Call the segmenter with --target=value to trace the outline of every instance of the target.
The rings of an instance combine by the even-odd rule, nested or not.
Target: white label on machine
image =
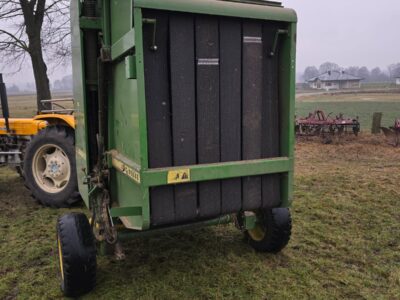
[[[219,58],[198,58],[197,65],[219,65]]]
[[[243,42],[246,43],[252,43],[261,44],[262,42],[262,38],[260,37],[248,36],[244,36],[243,38]]]

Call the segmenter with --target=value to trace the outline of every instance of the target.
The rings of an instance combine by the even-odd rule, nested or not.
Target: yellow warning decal
[[[129,177],[136,182],[140,184],[141,180],[140,175],[140,173],[121,161],[115,158],[112,158],[112,165],[118,170],[124,174]]]
[[[178,170],[174,170],[168,171],[168,174],[167,183],[170,184],[180,183],[189,182],[191,181],[190,174],[190,169],[180,169]]]

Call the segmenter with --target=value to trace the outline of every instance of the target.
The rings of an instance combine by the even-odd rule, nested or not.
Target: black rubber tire
[[[94,236],[88,220],[85,214],[81,213],[70,213],[62,216],[58,219],[57,226],[57,237],[58,249],[57,253],[62,253],[58,255],[59,260],[61,279],[61,289],[66,297],[76,297],[89,292],[95,287],[96,281],[96,271],[97,267],[96,254],[96,248]]]
[[[70,207],[81,199],[78,189],[75,154],[75,141],[74,130],[66,126],[58,125],[56,126],[50,126],[40,131],[29,143],[25,152],[24,165],[24,175],[25,185],[30,191],[32,196],[43,205],[55,208]],[[32,168],[32,164],[35,153],[45,144],[53,144],[59,146],[65,153],[70,161],[71,177],[65,188],[58,193],[49,193],[42,189],[35,181]]]
[[[290,239],[291,233],[292,223],[290,211],[288,208],[276,208],[272,209],[267,209],[260,211],[257,215],[260,220],[258,224],[263,228],[265,233],[264,237],[260,240],[254,240],[246,230],[245,234],[248,242],[256,251],[263,252],[277,253],[281,251],[288,243]]]

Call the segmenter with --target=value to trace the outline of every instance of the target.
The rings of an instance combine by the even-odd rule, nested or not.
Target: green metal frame
[[[111,170],[111,195],[116,206],[111,209],[111,216],[121,218],[125,226],[132,229],[147,230],[150,226],[150,209],[149,188],[168,184],[168,173],[181,170],[190,170],[190,182],[268,174],[282,174],[281,189],[282,207],[290,207],[293,197],[294,147],[294,130],[293,126],[295,99],[295,53],[297,16],[293,10],[274,6],[266,6],[226,1],[204,0],[185,1],[175,0],[133,0],[118,1],[102,0],[102,15],[96,20],[80,19],[80,29],[97,29],[101,23],[104,48],[110,49],[113,69],[112,85],[109,90],[109,148],[108,159]],[[282,157],[267,159],[187,166],[176,168],[148,169],[148,155],[143,46],[143,26],[150,26],[143,23],[142,8],[148,8],[177,11],[259,19],[285,22],[287,34],[281,36],[280,51],[280,69],[281,133],[280,131]],[[86,154],[87,142],[80,139],[76,147]],[[129,123],[131,139],[124,138],[122,130]],[[88,206],[88,189],[80,186],[83,197]],[[88,167],[81,158],[77,163],[77,169]],[[81,97],[77,102],[79,107],[85,107],[85,99]],[[81,69],[76,72],[82,74],[85,68],[81,65]],[[78,130],[84,130],[78,122]],[[81,175],[77,177],[81,181],[85,178]],[[85,83],[81,82],[81,86],[84,90]],[[121,98],[121,94],[130,100]],[[126,106],[122,109],[123,102]]]

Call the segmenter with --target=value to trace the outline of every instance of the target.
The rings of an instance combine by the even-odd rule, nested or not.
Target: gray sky
[[[400,0],[385,0],[381,1],[367,0],[282,0],[285,6],[296,9],[299,18],[298,31],[297,72],[302,72],[306,66],[311,65],[319,66],[322,62],[331,61],[345,67],[356,65],[371,68],[378,66],[385,69],[389,64],[400,61]],[[14,83],[33,82],[32,70],[28,69],[12,77],[6,76],[8,83]],[[61,67],[50,72],[51,80],[58,79],[71,72],[70,67]]]
[[[302,72],[306,66],[313,65],[318,66],[324,62],[331,61],[345,67],[356,65],[371,68],[378,66],[385,69],[389,64],[400,61],[400,0],[385,0],[381,1],[371,0],[283,0],[284,6],[293,8],[297,11],[299,22],[298,27],[297,72]]]

